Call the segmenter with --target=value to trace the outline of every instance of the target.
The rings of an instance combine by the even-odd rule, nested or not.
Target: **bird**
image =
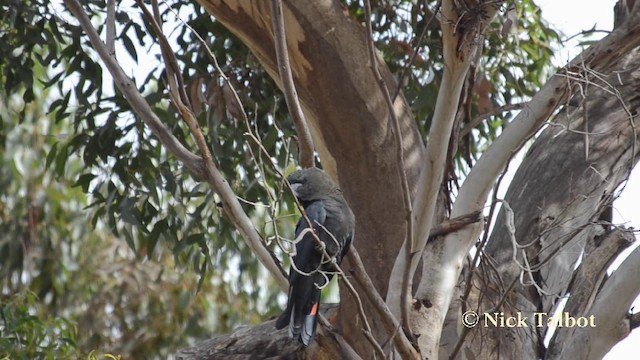
[[[355,217],[343,195],[342,191],[324,171],[317,168],[306,168],[292,173],[288,178],[292,190],[303,208],[309,222],[302,215],[295,228],[296,250],[292,258],[293,264],[289,272],[289,286],[287,307],[276,321],[276,328],[281,329],[289,325],[289,336],[306,346],[313,343],[317,327],[321,290],[331,279],[336,269],[334,264],[339,265],[351,246],[355,235]],[[324,246],[320,245],[309,229],[314,231]],[[324,256],[323,246],[329,258]]]

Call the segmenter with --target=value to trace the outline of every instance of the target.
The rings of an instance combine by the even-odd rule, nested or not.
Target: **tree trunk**
[[[484,298],[479,312],[491,310],[506,297],[506,302],[495,311],[503,311],[506,316],[514,316],[519,312],[532,320],[536,312],[552,313],[562,297],[571,294],[570,307],[564,308],[574,316],[589,316],[590,304],[599,299],[586,296],[576,299],[577,294],[584,294],[586,286],[595,295],[601,286],[587,285],[586,281],[595,281],[592,276],[575,277],[574,270],[577,261],[581,261],[578,273],[596,261],[600,264],[588,274],[603,276],[609,264],[621,251],[632,243],[633,235],[611,236],[611,218],[601,218],[602,213],[609,208],[617,195],[616,190],[628,177],[640,154],[640,133],[636,131],[637,116],[640,105],[640,52],[636,50],[620,61],[605,81],[583,84],[585,99],[578,93],[538,138],[515,175],[505,199],[513,211],[515,230],[514,235],[506,222],[506,212],[503,205],[485,253],[495,265],[499,279],[493,274],[484,274]],[[475,341],[467,345],[476,358],[514,357],[533,358],[546,357],[543,343],[548,327],[544,326],[512,329],[498,328],[482,329],[482,339],[479,329],[474,329],[469,336]],[[566,327],[556,331],[556,342],[551,345],[547,358],[558,358],[561,347],[567,342]],[[524,249],[531,272],[523,272],[524,283],[534,281],[540,286],[541,292],[534,286],[523,286],[519,278],[526,263],[522,255]],[[517,263],[513,260],[514,254],[512,234],[523,250],[517,249]],[[603,247],[609,247],[608,252],[589,257]],[[513,291],[505,295],[505,290],[515,281]]]
[[[386,294],[388,277],[405,234],[405,226],[401,188],[395,151],[396,143],[386,103],[367,62],[366,34],[363,27],[344,14],[337,1],[284,1],[284,16],[290,60],[296,88],[324,168],[338,180],[357,219],[355,246],[365,261],[366,270],[383,298]],[[209,13],[226,26],[248,46],[269,74],[279,83],[270,10],[268,1],[229,1],[199,0]],[[424,155],[424,145],[409,106],[401,94],[395,102],[395,111],[401,127],[409,186],[413,193]],[[336,325],[343,330],[348,341],[362,345],[355,350],[362,354],[370,353],[370,345],[364,340],[357,316],[358,312],[354,301],[350,299],[347,291],[341,291],[341,310],[349,316],[338,316],[346,322]],[[384,62],[378,58],[381,71],[388,88],[393,93],[397,86]],[[387,340],[383,332],[377,332],[376,337],[382,342]],[[348,272],[348,261],[342,267]]]
[[[452,301],[443,332],[440,356],[444,358],[463,340],[458,355],[467,358],[539,358],[565,351],[552,343],[548,355],[541,343],[546,328],[503,329],[476,328],[467,332],[460,327],[461,309],[497,310],[509,314],[543,311],[550,312],[557,303],[556,295],[585,293],[589,289],[605,289],[604,280],[590,284],[572,275],[576,260],[582,257],[582,279],[594,279],[584,274],[601,274],[611,258],[627,245],[628,235],[611,230],[599,218],[604,208],[611,205],[616,189],[635,164],[640,146],[633,122],[640,104],[640,72],[640,56],[635,53],[618,66],[624,72],[606,78],[621,96],[613,96],[597,87],[611,88],[606,84],[583,84],[587,98],[572,101],[538,139],[514,178],[506,199],[515,214],[515,237],[519,244],[532,244],[525,249],[534,280],[553,296],[540,295],[534,287],[518,284],[520,269],[513,261],[512,238],[505,224],[504,208],[499,215],[481,269],[489,269],[494,260],[497,273],[478,273],[472,280],[476,287],[467,302]],[[284,14],[290,59],[297,90],[324,168],[339,181],[357,218],[355,245],[364,261],[368,273],[382,297],[386,296],[389,274],[405,236],[405,225],[395,141],[385,102],[367,63],[366,37],[363,27],[345,15],[336,1],[284,1]],[[341,291],[341,303],[338,315],[327,315],[338,331],[320,329],[318,345],[303,350],[287,338],[286,331],[275,332],[272,321],[253,327],[244,327],[179,352],[178,359],[256,359],[351,358],[356,352],[364,358],[372,358],[371,345],[363,338],[357,309],[346,291]],[[249,47],[270,75],[279,82],[268,1],[231,1],[199,0],[209,13],[226,26]],[[407,102],[400,95],[394,106],[401,127],[407,175],[412,194],[424,159],[424,145]],[[376,338],[382,343],[389,340],[365,298],[361,295]],[[570,307],[587,314],[590,304],[601,306],[600,297],[586,299]],[[396,86],[387,67],[378,59],[387,85],[392,93]],[[575,339],[575,335],[561,331],[556,333],[557,340]],[[459,296],[464,293],[464,282],[460,280]],[[512,292],[503,295],[513,282]]]

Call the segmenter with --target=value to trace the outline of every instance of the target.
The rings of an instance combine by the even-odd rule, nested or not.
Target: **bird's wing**
[[[339,264],[341,261],[346,255],[355,237],[355,230],[353,230],[349,233],[348,233],[340,255],[340,259],[339,257],[338,262]]]
[[[309,229],[309,225],[304,217],[299,220],[295,233],[297,242],[296,247],[297,251],[293,259],[294,264],[300,272],[293,268],[290,271],[289,283],[290,281],[289,301],[287,311],[290,315],[289,320],[290,333],[293,338],[298,338],[303,344],[308,345],[313,341],[317,325],[317,317],[321,291],[315,284],[321,285],[327,279],[318,272],[322,256],[318,251],[316,241],[310,232],[304,233],[305,229]],[[326,210],[321,200],[308,205],[304,210],[314,229],[318,229],[326,220]],[[285,325],[284,319],[278,325]],[[299,272],[307,273],[311,275],[305,275]]]
[[[318,254],[316,249],[317,245],[313,235],[308,231],[300,238],[302,234],[309,226],[305,218],[301,217],[296,227],[295,235],[297,243],[296,246],[296,255],[292,258],[297,268],[306,273],[311,272],[317,268],[319,264]],[[305,212],[314,229],[318,230],[325,221],[327,215],[326,210],[322,201],[317,201],[312,203],[305,208]],[[293,273],[298,273],[292,268],[290,279],[290,283],[293,283]]]

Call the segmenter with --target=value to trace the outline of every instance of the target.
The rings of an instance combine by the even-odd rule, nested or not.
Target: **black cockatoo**
[[[290,268],[288,302],[286,309],[276,322],[276,328],[281,329],[288,325],[290,336],[307,346],[313,342],[316,331],[321,289],[332,277],[335,268],[331,259],[323,258],[323,253],[318,243],[309,230],[300,237],[309,226],[305,218],[301,217],[296,228],[295,234],[297,241],[296,252],[293,258],[294,267]],[[323,170],[310,168],[296,171],[289,176],[288,180],[320,240],[325,244],[327,253],[338,265],[347,252],[354,238],[355,218],[340,189]]]

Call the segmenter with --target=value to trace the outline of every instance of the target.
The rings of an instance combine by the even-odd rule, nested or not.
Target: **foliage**
[[[59,329],[29,337],[33,348],[47,355],[84,354],[97,349],[135,358],[147,353],[163,357],[175,348],[210,333],[224,332],[241,323],[256,323],[278,311],[278,291],[218,208],[218,197],[185,170],[147,130],[103,71],[82,31],[61,4],[38,0],[12,0],[0,6],[0,48],[7,56],[0,58],[0,116],[0,230],[0,251],[2,291],[12,304],[21,296],[29,300],[25,308],[7,306],[5,313],[35,329]],[[165,33],[169,34],[201,126],[223,174],[238,195],[247,200],[245,208],[271,249],[280,255],[274,236],[292,234],[292,200],[282,197],[281,181],[269,163],[273,160],[279,169],[290,170],[297,153],[291,143],[294,132],[278,89],[245,46],[201,7],[189,1],[179,0],[161,12]],[[437,2],[374,1],[376,42],[390,68],[399,77],[410,67],[401,84],[426,137],[442,72],[438,27],[429,17]],[[518,5],[518,36],[502,35],[499,21],[490,31],[483,48],[488,62],[477,64],[476,85],[485,82],[500,90],[500,98],[487,98],[490,92],[480,92],[468,99],[467,123],[491,107],[514,103],[531,95],[545,77],[552,54],[548,47],[559,37],[543,23],[538,8],[529,0]],[[157,114],[183,144],[195,149],[194,142],[168,98],[165,74],[159,56],[157,37],[131,1],[118,4],[116,35],[118,60],[134,69],[137,85]],[[226,84],[218,77],[206,49],[194,35],[194,31],[201,35],[238,91],[254,130],[272,159],[263,158],[246,134],[248,128],[235,113]],[[511,116],[506,112],[478,126],[467,149],[467,157],[476,158],[486,140],[494,138]],[[96,24],[103,24],[107,9],[104,1],[83,2]],[[21,315],[35,309],[56,319],[29,324]],[[354,20],[364,22],[360,1],[343,3]],[[105,36],[104,24],[98,30]]]
[[[53,319],[37,310],[33,311],[34,308],[38,308],[37,296],[29,292],[8,296],[0,301],[0,313],[3,322],[0,328],[0,357],[12,359],[32,359],[49,357],[62,358],[78,357],[77,346],[77,330],[73,324],[63,318]]]

